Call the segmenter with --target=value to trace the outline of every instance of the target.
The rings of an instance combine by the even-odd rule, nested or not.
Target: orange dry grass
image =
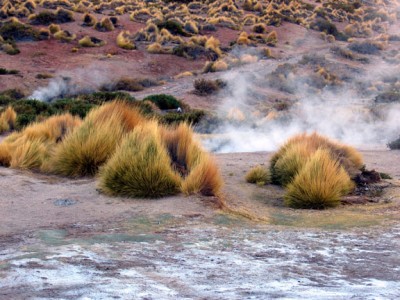
[[[303,145],[295,147],[302,148],[301,153],[312,153],[321,148],[329,149],[334,160],[338,160],[351,177],[356,174],[358,170],[362,168],[363,164],[363,159],[360,153],[354,148],[331,140],[316,133],[308,134],[304,133],[295,136],[290,139],[275,153],[271,159],[271,164],[270,168],[272,176],[273,182],[279,184],[283,185],[286,183],[279,180],[280,175],[276,173],[280,173],[282,169],[277,168],[278,161],[283,159],[289,150],[296,145]],[[295,152],[295,149],[290,152]]]
[[[2,143],[3,153],[2,164],[13,168],[26,169],[38,169],[42,167],[42,164],[50,154],[51,151],[58,142],[62,141],[65,135],[66,135],[81,123],[80,119],[69,114],[64,114],[66,115],[54,116],[40,123],[36,123],[31,125],[19,133],[15,133],[6,138]]]
[[[348,174],[341,165],[339,161],[332,159],[332,155],[328,149],[318,149],[310,158],[294,179],[288,186],[287,193],[285,196],[285,204],[294,208],[303,208],[322,209],[330,207],[334,207],[340,204],[340,197],[350,192],[355,187]]]
[[[189,175],[183,180],[181,187],[182,191],[186,194],[199,193],[206,196],[218,196],[221,189],[223,185],[223,181],[215,160],[209,154],[204,152],[198,158],[194,167],[190,171]]]
[[[85,123],[87,121],[93,122],[94,126],[99,125],[108,120],[112,117],[120,122],[123,130],[127,132],[132,130],[135,126],[145,121],[145,118],[141,114],[138,109],[134,108],[126,102],[116,100],[105,104],[91,111],[90,112],[85,119]]]
[[[1,143],[3,144],[0,144],[0,166],[3,166],[8,167],[10,164],[11,158],[10,145],[5,143]]]
[[[48,152],[49,144],[43,139],[29,139],[24,137],[18,142],[18,146],[13,146],[11,155],[10,166],[11,168],[24,169],[39,169],[42,164],[47,152]]]
[[[66,137],[62,144],[56,147],[48,165],[49,169],[48,171],[67,176],[76,177],[89,175],[93,175],[97,172],[98,168],[108,160],[127,133],[140,123],[143,123],[145,119],[138,111],[127,104],[119,101],[115,101],[103,105],[91,111],[85,119],[81,126],[72,133]]]
[[[5,131],[12,130],[14,129],[17,115],[13,108],[10,105],[5,111],[0,114],[0,133]]]
[[[184,178],[181,186],[182,192],[187,194],[200,193],[207,196],[218,195],[223,183],[223,181],[215,161],[211,156],[202,149],[199,143],[195,140],[192,128],[186,124],[182,123],[173,129],[164,129],[162,132],[162,138],[167,147],[173,162],[179,167],[185,169],[188,173],[186,178]]]
[[[64,115],[53,116],[49,118],[42,122],[33,124],[26,128],[22,133],[23,136],[28,139],[31,140],[40,138],[46,141],[58,142],[62,141],[65,136],[75,128],[81,124],[81,118],[73,116],[69,114],[62,114]]]
[[[133,197],[148,197],[155,198],[179,193],[180,176],[172,170],[170,158],[166,149],[160,138],[159,127],[157,123],[153,121],[136,127],[127,137],[117,149],[115,153],[100,171],[100,187],[103,192],[112,195],[119,195]]]

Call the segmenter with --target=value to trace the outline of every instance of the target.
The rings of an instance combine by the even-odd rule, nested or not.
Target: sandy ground
[[[326,211],[293,210],[282,207],[282,189],[272,186],[258,187],[244,182],[244,172],[254,164],[267,163],[270,153],[241,153],[216,155],[226,183],[224,190],[226,200],[233,209],[246,209],[251,215],[268,218],[268,222],[257,222],[218,210],[213,204],[213,199],[177,196],[158,200],[136,200],[107,197],[97,193],[95,179],[81,179],[73,180],[0,168],[0,210],[1,214],[0,241],[0,298],[12,299],[89,299],[254,299],[279,298],[342,299],[394,299],[400,296],[400,262],[397,252],[399,246],[400,226],[398,215],[400,208],[400,170],[394,162],[399,161],[400,151],[363,151],[367,167],[391,174],[395,178],[384,183],[388,186],[380,197],[380,202],[363,205],[346,206]]]

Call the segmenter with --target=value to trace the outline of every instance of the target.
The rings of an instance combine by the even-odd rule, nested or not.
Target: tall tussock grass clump
[[[42,169],[44,164],[48,159],[54,148],[75,128],[80,125],[81,121],[80,119],[69,114],[65,114],[51,117],[45,121],[32,124],[20,132],[14,133],[7,137],[0,146],[0,164],[4,166],[9,166],[13,168],[24,169]]]
[[[145,121],[139,111],[135,109],[126,103],[118,101],[113,101],[94,109],[87,115],[82,124],[76,130],[66,137],[64,141],[57,147],[49,161],[49,172],[71,177],[90,176],[94,175],[100,166],[108,160],[124,137],[129,132],[137,125]]]
[[[330,151],[322,148],[313,153],[291,183],[287,187],[287,191],[284,202],[288,206],[294,208],[300,208],[323,209],[340,205],[340,198],[350,192],[354,187],[354,185],[345,169],[341,165],[340,161],[333,159]]]
[[[351,147],[332,141],[327,138],[315,133],[309,135],[305,134],[300,134],[293,137],[286,142],[272,157],[270,169],[272,176],[273,183],[286,187],[287,191],[285,198],[285,204],[294,208],[305,208],[322,209],[337,206],[340,202],[340,198],[350,192],[355,187],[351,179],[359,173],[363,166],[363,162],[361,154]]]
[[[192,128],[188,124],[182,123],[174,128],[165,129],[162,134],[169,153],[172,159],[173,164],[175,168],[181,175],[183,179],[181,185],[181,189],[183,193],[188,194],[200,193],[206,196],[218,196],[223,183],[223,181],[216,163],[209,153],[205,152],[201,147],[199,143],[195,140]]]
[[[138,126],[131,132],[117,149],[114,154],[101,170],[99,175],[100,183],[100,189],[107,194],[134,197],[156,198],[169,195],[177,194],[179,192],[180,176],[171,168],[171,161],[166,148],[161,140],[159,125],[153,121]]]
[[[10,106],[8,108],[0,114],[0,133],[7,132],[5,131],[13,130],[15,126],[16,122],[17,115],[14,109]]]
[[[354,148],[331,140],[316,133],[308,134],[304,133],[295,136],[290,139],[275,153],[271,159],[270,169],[273,183],[285,186],[289,183],[302,167],[306,159],[310,157],[314,152],[320,148],[325,148],[330,150],[333,158],[338,160],[351,177],[355,176],[363,166],[363,159],[360,153]]]

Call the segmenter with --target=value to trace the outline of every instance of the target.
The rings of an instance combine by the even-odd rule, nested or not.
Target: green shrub
[[[0,92],[0,106],[7,105],[24,97],[24,95],[20,90],[16,89],[10,89]]]
[[[181,102],[173,96],[164,94],[154,94],[156,95],[151,95],[144,98],[143,101],[149,101],[155,104],[156,106],[162,110],[175,109],[176,109],[183,106]]]
[[[136,99],[128,93],[124,92],[118,92],[102,91],[100,92],[96,92],[88,94],[82,94],[77,96],[78,99],[83,100],[91,104],[100,105],[106,102],[112,101],[117,99],[119,100],[123,100],[128,102],[132,102]]]
[[[186,36],[188,35],[185,31],[182,24],[175,20],[167,20],[163,22],[162,22],[156,26],[160,29],[160,30],[164,28],[168,30],[171,34],[175,35],[179,35]]]
[[[31,26],[23,24],[19,22],[15,22],[11,21],[13,22],[7,22],[0,25],[0,36],[2,36],[4,40],[11,41],[19,42],[20,41],[34,41],[39,40],[39,31],[35,29]]]
[[[192,111],[182,113],[174,112],[169,112],[164,115],[160,116],[160,121],[165,124],[178,124],[184,122],[194,125],[198,124],[206,114],[203,110],[190,110]]]
[[[324,32],[328,35],[332,35],[338,40],[343,41],[347,41],[348,37],[337,29],[336,25],[329,21],[323,18],[318,18],[312,23],[311,24],[311,28],[312,28],[319,31]]]
[[[60,100],[53,101],[51,105],[58,111],[63,112],[69,112],[70,114],[84,118],[91,109],[96,106],[94,104],[83,101],[76,99],[60,99]]]
[[[12,107],[13,107],[17,114],[16,129],[20,129],[32,122],[35,121],[38,116],[48,116],[53,115],[57,111],[49,104],[41,101],[35,100],[19,100],[12,103]]]

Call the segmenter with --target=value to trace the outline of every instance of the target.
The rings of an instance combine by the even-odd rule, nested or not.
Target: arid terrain
[[[387,144],[400,145],[400,4],[398,0],[347,1],[250,1],[163,1],[116,1],[23,0],[0,2],[0,115],[9,105],[17,112],[16,124],[3,132],[0,119],[0,146],[13,132],[57,114],[69,113],[83,117],[114,91],[140,106],[149,95],[166,94],[175,97],[183,107],[183,114],[152,104],[149,116],[164,124],[191,121],[198,140],[216,159],[224,184],[218,197],[182,193],[157,199],[113,197],[101,192],[98,175],[71,178],[44,172],[41,168],[15,167],[3,162],[0,150],[0,299],[370,299],[400,299],[400,164],[400,150]],[[383,179],[377,183],[362,185],[341,200],[341,206],[325,210],[295,209],[284,206],[285,188],[271,184],[249,184],[244,177],[253,166],[269,167],[272,154],[289,138],[297,133],[314,131],[357,148],[363,156],[366,169],[378,171]]]

